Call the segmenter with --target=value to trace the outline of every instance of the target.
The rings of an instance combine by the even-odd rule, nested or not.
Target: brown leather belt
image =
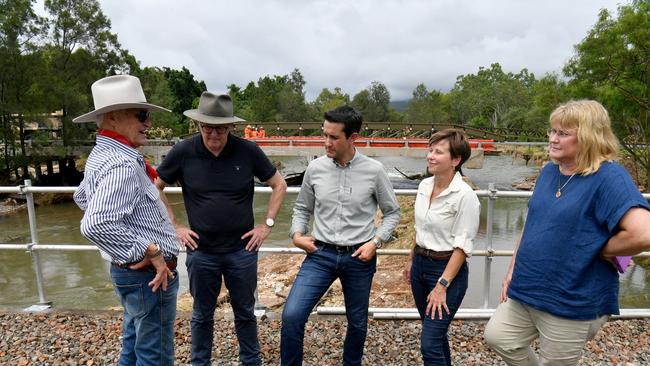
[[[176,269],[177,265],[177,257],[173,257],[172,259],[166,259],[165,261],[168,268],[168,269],[172,270]],[[117,268],[124,269],[130,269],[129,267],[139,262],[135,262],[123,264],[112,262],[111,265]],[[138,271],[143,271],[156,272],[156,271],[155,267],[151,264],[144,267],[135,270]]]
[[[449,251],[436,251],[428,249],[426,249],[416,245],[414,249],[415,254],[431,258],[437,260],[446,260],[450,259],[453,253],[453,250]]]

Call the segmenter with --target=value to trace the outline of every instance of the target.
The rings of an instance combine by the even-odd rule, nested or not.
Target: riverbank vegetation
[[[366,121],[401,123],[444,123],[485,128],[512,138],[530,138],[531,134],[543,137],[549,114],[559,103],[576,98],[593,98],[603,102],[611,114],[616,133],[636,167],[641,184],[647,186],[650,179],[650,93],[650,70],[647,66],[650,54],[650,0],[635,0],[620,5],[615,15],[602,9],[593,26],[568,58],[562,74],[535,75],[526,69],[506,70],[498,63],[478,68],[475,72],[458,76],[452,89],[446,92],[420,84],[415,86],[410,101],[392,101],[388,88],[380,81],[370,81],[366,88],[351,94],[334,85],[323,89],[314,101],[306,101],[304,88],[307,83],[299,69],[276,75],[266,75],[243,86],[232,84],[224,86],[235,100],[235,113],[251,122],[295,122],[320,121],[325,110],[348,103],[362,111]],[[170,108],[174,113],[157,115],[154,124],[161,136],[180,136],[187,133],[190,125],[182,112],[193,107],[206,86],[185,67],[180,68],[142,66],[135,55],[122,46],[97,0],[45,0],[45,17],[34,12],[35,1],[29,0],[9,0],[0,2],[0,133],[3,144],[0,165],[4,178],[19,165],[18,157],[31,154],[33,145],[59,143],[66,147],[92,138],[95,126],[91,124],[71,124],[72,118],[91,109],[90,83],[104,76],[119,73],[129,73],[140,77],[149,101]]]

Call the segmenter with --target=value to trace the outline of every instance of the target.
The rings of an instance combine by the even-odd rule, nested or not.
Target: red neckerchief
[[[135,148],[128,142],[127,138],[120,134],[114,131],[110,130],[102,129],[98,130],[99,135],[113,139],[128,146]],[[144,161],[147,175],[153,183],[158,176],[157,172],[145,159]]]

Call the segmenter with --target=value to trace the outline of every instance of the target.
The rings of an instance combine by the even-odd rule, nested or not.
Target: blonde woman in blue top
[[[422,181],[419,186],[414,209],[416,235],[414,248],[410,255],[404,271],[406,281],[410,283],[415,302],[422,321],[421,349],[424,365],[451,365],[451,357],[447,333],[449,326],[465,295],[468,285],[468,266],[466,260],[472,253],[474,238],[478,230],[480,214],[480,204],[477,196],[469,185],[464,182],[460,173],[462,164],[471,156],[471,147],[461,132],[450,129],[435,133],[430,139],[427,160],[428,171],[434,176]]]
[[[608,112],[596,101],[582,100],[569,102],[558,107],[550,116],[549,155],[553,162],[543,168],[537,180],[534,192],[529,202],[526,224],[504,281],[500,304],[486,326],[485,337],[488,344],[510,365],[578,365],[585,342],[594,336],[611,314],[618,314],[618,273],[607,257],[618,255],[633,255],[650,248],[650,206],[640,193],[623,167],[613,162],[620,147],[612,132]],[[531,350],[530,343],[539,337],[539,357]]]

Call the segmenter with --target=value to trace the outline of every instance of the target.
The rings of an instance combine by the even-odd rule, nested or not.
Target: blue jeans
[[[297,275],[285,305],[282,317],[281,342],[281,364],[285,366],[302,364],[303,350],[304,329],[310,313],[334,281],[339,277],[343,290],[348,324],[343,353],[343,365],[361,365],[367,330],[367,321],[370,289],[376,268],[376,257],[367,262],[351,257],[352,252],[339,252],[327,247],[317,246],[318,250],[306,256]]]
[[[410,274],[412,294],[422,321],[421,349],[424,365],[451,365],[451,358],[449,344],[447,336],[448,328],[464,297],[468,286],[468,267],[467,262],[463,263],[458,273],[447,289],[446,301],[450,314],[446,313],[443,308],[443,316],[441,320],[436,313],[436,319],[425,315],[427,304],[427,297],[436,284],[448,264],[448,260],[438,260],[415,254]]]
[[[234,314],[235,328],[240,347],[239,356],[243,365],[261,365],[260,350],[257,333],[257,325],[254,311],[257,280],[257,265],[258,255],[256,251],[250,252],[243,249],[230,253],[210,254],[199,251],[188,250],[186,262],[189,280],[190,291],[193,298],[193,312],[191,322],[191,365],[211,365],[214,323],[214,313],[222,282],[222,276],[230,295],[230,300]]]
[[[118,366],[173,365],[174,361],[174,325],[176,314],[177,293],[179,286],[178,274],[174,269],[174,279],[168,281],[167,290],[163,291],[161,286],[154,294],[148,284],[155,277],[155,273],[146,271],[135,271],[111,266],[110,272],[114,288],[124,308],[122,352],[121,352]]]

